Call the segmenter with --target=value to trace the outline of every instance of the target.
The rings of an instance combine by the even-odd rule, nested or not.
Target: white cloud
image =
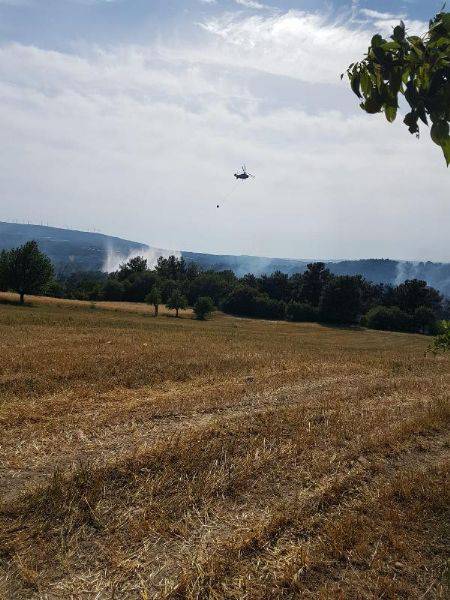
[[[361,15],[367,18],[365,22],[366,27],[370,27],[383,35],[388,35],[392,33],[394,27],[398,25],[400,21],[407,19],[407,15],[382,12],[363,8],[358,11]],[[427,23],[416,20],[408,20],[407,25],[407,31],[409,35],[422,35],[428,28]]]
[[[340,20],[333,20],[332,15],[317,12],[313,13],[291,10],[285,13],[267,16],[257,15],[245,17],[227,14],[203,22],[201,26],[219,40],[216,53],[209,48],[206,59],[212,61],[217,60],[241,67],[247,67],[274,74],[287,76],[313,83],[337,83],[339,75],[356,58],[363,56],[367,49],[368,41],[375,32],[390,33],[399,20],[387,19],[366,22],[364,27],[352,28],[351,22]],[[412,34],[426,30],[426,24],[419,21],[408,21],[408,31]]]
[[[405,18],[405,14],[399,14],[401,15],[396,14],[381,12],[374,10],[363,8],[358,11],[363,15],[372,19],[379,20],[390,20],[395,19],[399,20]]]
[[[202,40],[201,52],[191,45],[176,49],[164,47],[96,49],[73,55],[16,44],[0,47],[0,134],[0,162],[1,214],[6,219],[19,218],[81,228],[95,228],[160,247],[282,256],[313,257],[392,256],[402,258],[449,259],[447,233],[450,228],[448,205],[448,175],[439,152],[425,134],[419,143],[400,123],[390,127],[382,118],[357,112],[357,103],[349,91],[347,107],[328,108],[321,98],[321,84],[347,86],[336,78],[341,69],[365,48],[370,31],[353,31],[345,24],[328,24],[322,17],[292,11],[278,17],[216,20],[210,38]],[[270,78],[273,103],[249,89],[252,76]],[[258,177],[250,182],[236,182],[231,175],[244,162]],[[283,103],[285,75],[295,79],[297,97]],[[318,96],[314,111],[302,109],[302,93]]]
[[[243,18],[227,15],[204,22],[201,27],[221,40],[218,51],[221,60],[231,64],[254,68],[274,74],[292,77],[311,82],[337,82],[340,74],[356,56],[360,56],[366,49],[370,34],[362,30],[352,30],[344,24],[330,21],[326,15],[296,11],[290,11],[284,14],[265,17],[259,15]],[[208,53],[209,60],[214,60],[215,54]]]
[[[255,0],[234,0],[236,4],[246,7],[246,8],[259,9],[270,8],[265,5]]]

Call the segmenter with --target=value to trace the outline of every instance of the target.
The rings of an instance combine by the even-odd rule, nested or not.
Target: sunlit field
[[[165,309],[156,320],[151,307],[141,304],[87,302],[34,298],[24,307],[11,303],[17,297],[0,293],[0,598],[282,599],[287,598],[445,598],[445,527],[448,502],[450,357],[426,354],[429,339],[424,336],[234,318],[217,313],[207,322],[193,320],[191,311],[183,311],[179,319]]]

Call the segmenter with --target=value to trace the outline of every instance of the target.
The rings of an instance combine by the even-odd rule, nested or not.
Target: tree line
[[[26,294],[44,293],[56,297],[96,301],[106,300],[115,301],[146,302],[152,306],[157,317],[159,304],[164,304],[176,312],[188,306],[196,307],[196,314],[203,319],[216,307],[230,314],[247,317],[302,322],[320,322],[334,324],[359,324],[376,329],[424,333],[435,333],[439,331],[439,321],[448,318],[450,314],[449,301],[424,281],[411,279],[397,286],[371,283],[359,275],[333,275],[322,262],[309,263],[304,273],[288,275],[279,271],[258,277],[250,273],[239,278],[230,270],[217,271],[200,269],[196,264],[174,256],[159,258],[155,267],[150,269],[145,259],[138,256],[121,265],[117,271],[109,274],[98,272],[80,272],[65,276],[55,276],[50,260],[38,248],[36,242],[31,241],[21,247],[0,253],[0,289],[18,291],[22,303]]]

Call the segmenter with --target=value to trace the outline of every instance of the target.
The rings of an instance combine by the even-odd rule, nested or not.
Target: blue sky
[[[363,0],[352,2],[348,0],[268,0],[264,2],[257,0],[218,0],[214,1],[190,0],[0,0],[0,33],[2,41],[18,41],[31,44],[38,43],[44,47],[69,49],[75,40],[83,39],[95,43],[128,43],[145,42],[149,35],[165,34],[172,35],[174,30],[195,35],[195,21],[228,11],[232,12],[243,11],[251,13],[259,10],[268,13],[272,10],[279,12],[291,10],[332,12],[343,15],[363,9],[393,14],[403,14],[415,19],[428,20],[433,9],[437,11],[442,5],[442,0],[405,0],[397,2],[392,0]]]
[[[338,77],[347,64],[362,55],[373,32],[389,33],[400,17],[405,19],[411,33],[423,32],[427,21],[440,7],[441,1],[336,0],[327,2],[308,0],[0,0],[0,137],[0,218],[98,230],[158,246],[210,252],[329,258],[385,257],[450,261],[447,233],[450,229],[449,174],[438,149],[425,134],[419,142],[399,123],[389,126],[381,116],[363,115],[356,100]],[[250,182],[235,182],[231,174],[244,162],[258,177]]]

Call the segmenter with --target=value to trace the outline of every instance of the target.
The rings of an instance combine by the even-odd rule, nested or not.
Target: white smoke
[[[147,260],[147,267],[152,270],[156,265],[159,257],[167,258],[172,255],[181,258],[181,252],[177,251],[154,248],[147,246],[135,249],[129,253],[125,254],[119,251],[115,251],[113,247],[109,245],[103,266],[102,271],[109,273],[117,271],[122,264],[126,263],[133,258],[142,257]]]
[[[415,262],[407,261],[409,262],[400,261],[397,263],[396,272],[395,285],[399,285],[405,281],[411,279],[421,279],[420,274],[420,262]]]
[[[428,285],[440,291],[445,297],[450,297],[450,265],[446,263],[418,262],[409,261],[405,262],[400,261],[397,263],[396,272],[395,285],[398,285],[407,280],[417,279],[426,281]]]

